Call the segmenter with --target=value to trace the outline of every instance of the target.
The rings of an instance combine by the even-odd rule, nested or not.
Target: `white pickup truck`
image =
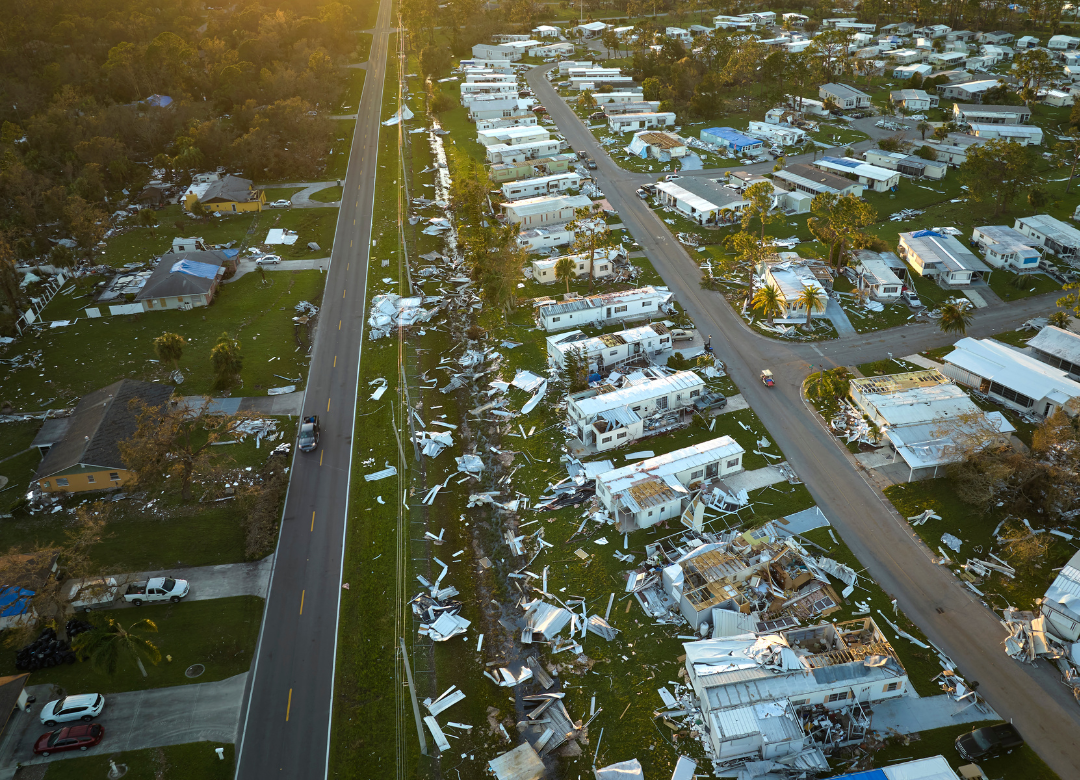
[[[165,601],[178,602],[189,593],[190,587],[188,581],[166,577],[158,577],[144,581],[131,583],[127,588],[124,594],[124,600],[140,607],[143,603],[149,603]]]
[[[73,608],[80,611],[88,612],[95,608],[102,608],[111,606],[117,600],[120,587],[115,577],[78,580],[72,582],[69,587],[68,597]]]

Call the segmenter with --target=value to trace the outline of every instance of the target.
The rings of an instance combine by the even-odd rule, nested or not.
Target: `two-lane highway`
[[[605,195],[670,289],[703,332],[715,336],[713,344],[727,369],[830,521],[872,576],[927,635],[956,661],[967,680],[980,683],[979,693],[1006,719],[1013,719],[1027,741],[1061,778],[1080,778],[1080,711],[1051,666],[1025,667],[1007,657],[1000,645],[1006,636],[996,617],[978,602],[948,571],[935,564],[886,500],[854,469],[846,452],[802,402],[800,386],[809,362],[845,365],[912,353],[947,341],[930,326],[904,328],[889,335],[874,334],[818,345],[799,345],[776,342],[750,331],[728,304],[699,286],[701,271],[652,210],[634,194],[638,177],[619,168],[544,77],[545,67],[529,72],[528,82],[574,150],[586,150],[597,163],[596,177]],[[980,311],[975,322],[981,331],[1002,330],[1053,308],[1052,298]],[[779,384],[768,390],[757,379],[761,368],[775,368]]]
[[[332,709],[342,558],[347,515],[358,374],[363,333],[371,221],[376,185],[378,138],[392,3],[381,0],[348,167],[305,396],[304,415],[319,414],[321,423],[321,444],[317,452],[295,456],[268,598],[237,750],[237,777],[249,780],[276,778],[315,780],[326,776]]]

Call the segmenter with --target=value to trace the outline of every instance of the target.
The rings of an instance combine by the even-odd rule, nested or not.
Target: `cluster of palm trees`
[[[803,291],[792,301],[788,302],[778,288],[771,284],[765,284],[757,289],[751,301],[752,308],[762,316],[766,317],[769,325],[773,326],[775,316],[785,311],[785,306],[790,305],[794,308],[806,308],[806,319],[805,328],[809,329],[813,313],[823,311],[827,305],[827,299],[821,288],[814,286],[804,286]]]

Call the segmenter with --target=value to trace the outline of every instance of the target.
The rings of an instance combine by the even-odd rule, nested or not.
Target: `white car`
[[[84,694],[69,696],[46,704],[42,710],[40,717],[42,724],[48,726],[54,726],[58,723],[76,721],[81,720],[87,722],[91,721],[103,712],[104,698],[101,694]]]
[[[266,255],[257,259],[256,262],[257,265],[273,265],[280,264],[282,261],[279,255]]]
[[[271,208],[287,208],[291,206],[291,200],[282,200],[275,201],[269,204]]]

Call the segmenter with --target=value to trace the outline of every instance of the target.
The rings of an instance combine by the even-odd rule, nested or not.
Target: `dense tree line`
[[[356,42],[351,7],[333,0],[287,0],[273,3],[251,0],[215,9],[195,0],[161,0],[152,6],[133,0],[12,0],[0,20],[0,227],[18,257],[38,257],[49,251],[48,237],[71,236],[85,250],[98,241],[109,213],[125,188],[134,196],[157,169],[181,183],[193,172],[223,166],[253,179],[308,178],[319,173],[331,139],[330,123],[320,112],[339,97],[344,81],[342,68]],[[146,103],[153,94],[172,98],[168,108]]]

